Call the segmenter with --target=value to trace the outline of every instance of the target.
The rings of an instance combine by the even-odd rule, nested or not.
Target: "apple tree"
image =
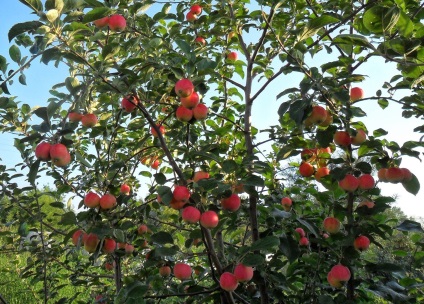
[[[423,8],[418,1],[403,0],[335,1],[304,0],[286,1],[228,1],[174,2],[119,0],[19,0],[33,11],[28,22],[15,24],[9,31],[9,60],[0,56],[1,86],[0,108],[3,132],[15,134],[15,145],[23,161],[12,168],[1,166],[2,193],[21,208],[22,218],[35,217],[34,227],[41,239],[27,274],[42,283],[41,301],[113,303],[367,303],[381,301],[412,303],[422,302],[423,230],[420,224],[411,220],[396,223],[385,212],[395,200],[380,190],[381,183],[391,183],[401,191],[419,193],[419,182],[412,169],[401,166],[403,157],[421,157],[423,142],[410,140],[401,145],[388,139],[385,129],[370,131],[362,120],[367,113],[360,107],[364,103],[378,103],[383,109],[396,102],[403,106],[402,118],[423,117]],[[13,96],[17,80],[26,85],[25,70],[37,60],[52,68],[65,66],[68,74],[50,89],[51,98],[33,107]],[[25,192],[37,189],[44,175],[52,179],[58,194],[66,196],[78,208],[61,214],[61,220],[52,227],[43,215],[40,203],[25,204]],[[383,248],[378,239],[391,239],[395,229],[408,233],[415,232],[412,253],[393,250],[392,255],[410,255],[410,265],[383,262],[363,252],[370,247]],[[397,67],[395,75],[384,75],[384,84],[365,94],[360,85],[368,79],[360,71],[376,58],[381,58]],[[74,286],[86,286],[89,292],[60,297],[65,277]],[[258,120],[267,121],[267,128],[254,127]],[[278,100],[279,108],[270,107],[270,100]],[[417,125],[415,132],[424,133],[424,127]],[[105,263],[111,274],[98,268]],[[57,201],[54,206],[63,211],[64,205]],[[16,181],[24,175],[28,185]]]

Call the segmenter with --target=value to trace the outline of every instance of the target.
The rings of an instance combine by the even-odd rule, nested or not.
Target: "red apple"
[[[76,112],[70,112],[69,111],[68,116],[69,121],[73,122],[77,122],[81,121],[81,120],[83,116],[83,114]]]
[[[233,52],[235,51],[231,52],[228,54],[227,55],[227,59],[228,61],[232,61],[232,62],[237,60],[238,59],[238,55],[237,52]]]
[[[375,184],[375,181],[371,174],[364,174],[360,176],[359,176],[358,180],[359,184],[359,189],[366,190],[368,190],[374,188]]]
[[[128,97],[124,97],[121,101],[121,106],[126,112],[130,112],[134,111],[135,108],[136,110],[137,105],[139,102],[138,98],[137,98],[133,96],[126,96]]]
[[[162,162],[158,159],[156,159],[152,162],[151,167],[152,169],[157,170],[161,163]]]
[[[138,235],[142,235],[148,233],[149,231],[149,229],[147,225],[145,224],[141,224],[138,228],[137,230],[138,234]]]
[[[131,190],[130,186],[124,183],[124,184],[121,185],[120,189],[120,193],[125,195],[129,195]]]
[[[61,167],[67,166],[71,161],[71,157],[66,146],[60,143],[59,143],[52,145],[50,148],[50,157],[54,165]]]
[[[238,283],[237,279],[235,275],[229,272],[225,272],[221,274],[220,281],[220,287],[225,290],[229,292],[233,291],[237,288],[238,284]]]
[[[331,234],[334,234],[339,232],[341,227],[341,223],[340,222],[337,218],[332,217],[328,217],[324,219],[323,223],[323,227],[325,231]]]
[[[94,25],[98,28],[103,28],[109,25],[109,17],[107,16],[105,17],[104,17],[100,19],[93,21]]]
[[[173,198],[178,201],[187,201],[190,197],[190,192],[188,188],[184,186],[176,186],[174,189],[173,194]]]
[[[159,274],[163,277],[168,277],[171,273],[171,269],[170,267],[165,265],[166,266],[161,266],[159,269]]]
[[[183,208],[187,203],[186,201],[179,201],[174,199],[176,198],[172,198],[170,203],[170,207],[176,210],[179,210]]]
[[[301,237],[299,241],[299,245],[302,246],[308,246],[309,244],[309,242],[308,238],[304,237]]]
[[[358,87],[352,87],[350,91],[350,99],[351,101],[355,101],[363,98],[364,97],[364,93],[363,89],[362,89]]]
[[[347,174],[343,179],[339,181],[339,187],[348,192],[354,192],[359,186],[359,181],[355,176],[351,174]]]
[[[117,245],[116,241],[110,238],[105,238],[103,242],[103,245],[102,249],[104,253],[112,253],[116,250],[117,246]]]
[[[306,119],[304,123],[308,126],[308,125],[319,124],[323,123],[326,119],[328,114],[327,110],[321,106],[316,105],[318,106],[313,106],[312,109],[311,113]]]
[[[180,121],[184,122],[188,122],[192,119],[193,115],[193,111],[192,110],[187,108],[183,106],[179,106],[176,111],[176,118]]]
[[[202,11],[202,7],[200,5],[196,4],[194,5],[192,5],[190,9],[190,13],[191,12],[196,15],[200,15]]]
[[[162,125],[157,125],[159,129],[159,130],[162,135],[165,134],[166,131],[164,126]],[[151,128],[151,132],[154,137],[158,137],[158,135],[156,131],[152,126]]]
[[[281,200],[281,203],[284,210],[288,212],[288,210],[289,212],[292,206],[292,202],[291,198],[287,197],[283,197]]]
[[[117,14],[109,17],[109,24],[108,24],[111,31],[123,31],[126,27],[126,19],[121,15]]]
[[[388,168],[386,172],[385,177],[387,181],[393,183],[397,183],[402,181],[404,177],[403,172],[400,168],[394,167],[390,168]]]
[[[182,280],[186,280],[190,279],[192,272],[192,270],[190,266],[184,263],[179,262],[174,265],[174,267],[173,272],[175,277],[178,279]]]
[[[386,177],[386,174],[388,169],[386,168],[381,168],[380,170],[379,168],[377,175],[379,179],[379,181],[383,182],[387,182],[388,181]]]
[[[351,141],[352,145],[354,145],[358,146],[365,142],[367,137],[367,135],[365,131],[361,129],[357,129],[356,131],[356,135],[351,137]]]
[[[42,142],[38,144],[35,149],[35,154],[36,158],[43,161],[47,161],[51,159],[50,152],[51,147],[50,143],[46,142]]]
[[[325,120],[320,123],[319,124],[320,127],[325,127],[323,128],[327,127],[333,123],[333,118],[332,114],[328,111],[327,112],[327,116]]]
[[[83,241],[85,233],[83,230],[79,229],[74,232],[72,236],[72,241],[75,246],[77,246],[79,244],[83,244]]]
[[[237,265],[234,270],[234,275],[236,278],[238,282],[245,282],[249,281],[253,278],[254,272],[253,268],[249,266],[246,266],[240,263],[240,264]]]
[[[409,169],[405,168],[399,168],[402,170],[403,176],[403,181],[410,181],[413,177],[413,175]]]
[[[197,183],[199,180],[204,179],[208,179],[210,177],[208,172],[202,171],[198,171],[194,173],[193,181]]]
[[[365,206],[370,209],[373,208],[374,208],[375,204],[374,202],[366,201],[362,201],[364,202],[360,202],[358,206],[359,207]]]
[[[342,147],[345,147],[350,145],[351,143],[351,138],[348,132],[344,131],[336,131],[334,135],[333,139],[335,143],[336,144]]]
[[[361,235],[362,236],[358,236],[354,241],[354,247],[356,250],[363,251],[367,250],[369,248],[370,242],[369,238],[365,236]]]
[[[330,170],[326,167],[321,167],[317,169],[314,175],[315,179],[318,181],[320,181],[321,178],[325,176],[328,176],[330,174]]]
[[[295,232],[299,234],[300,237],[305,237],[306,235],[304,229],[303,229],[299,227],[295,229]]]
[[[335,288],[340,288],[344,285],[339,280],[335,279],[333,273],[332,275],[331,270],[327,275],[327,281],[329,282],[330,286],[334,287]]]
[[[189,206],[184,208],[181,214],[182,218],[185,222],[192,223],[192,224],[196,223],[200,220],[201,212],[196,208],[192,206]]]
[[[195,22],[193,21],[197,20],[197,15],[196,15],[190,11],[190,13],[189,11],[186,15],[186,20],[189,22]]]
[[[330,272],[335,280],[343,282],[343,281],[346,282],[350,280],[351,274],[349,268],[340,264],[333,266]]]
[[[89,233],[85,239],[84,243],[84,247],[87,252],[91,253],[95,252],[98,245],[100,241],[97,235],[93,233]]]
[[[108,271],[112,271],[114,268],[114,263],[112,263],[106,262],[104,265],[106,270]]]
[[[299,167],[299,173],[304,177],[309,177],[313,175],[315,171],[315,169],[310,163],[306,162],[302,162],[300,166]]]
[[[209,210],[211,211],[207,211],[201,214],[200,221],[201,226],[202,226],[209,229],[214,228],[218,225],[219,219],[219,218],[216,212]]]
[[[89,113],[90,114],[86,114],[81,118],[81,122],[83,126],[88,128],[96,125],[98,121],[97,116],[95,114]]]
[[[313,149],[307,148],[305,149],[303,149],[300,155],[301,155],[301,159],[306,161],[311,159],[311,158],[315,157],[318,151],[316,148],[311,148]]]
[[[135,249],[133,245],[131,244],[126,243],[124,249],[126,254],[131,254],[133,253]]]
[[[206,41],[203,37],[199,37],[199,36],[195,38],[195,42],[196,42],[204,46],[205,44],[206,46]]]
[[[117,203],[116,198],[115,196],[109,193],[106,193],[108,194],[104,194],[100,199],[100,201],[99,203],[101,208],[105,210],[110,209],[116,206]]]
[[[208,107],[204,104],[200,104],[200,103],[195,107],[193,109],[193,115],[196,120],[203,120],[207,118],[208,112]]]
[[[199,104],[200,98],[197,92],[193,92],[192,94],[187,97],[181,97],[180,99],[182,106],[187,107],[185,108],[191,109],[195,107]]]
[[[223,210],[227,210],[232,212],[236,211],[240,208],[241,202],[240,197],[236,194],[232,194],[230,197],[224,198],[221,199],[221,205]]]
[[[91,192],[90,192],[86,194],[84,198],[84,205],[88,207],[89,208],[95,208],[99,206],[100,201],[100,197],[97,193]]]
[[[175,85],[175,93],[180,97],[187,97],[194,93],[194,86],[192,82],[188,79],[181,79],[177,81]]]

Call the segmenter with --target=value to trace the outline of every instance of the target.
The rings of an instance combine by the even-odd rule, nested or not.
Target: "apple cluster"
[[[306,236],[306,234],[303,228],[298,227],[298,228],[295,229],[295,231],[299,237],[299,245],[302,246],[308,246],[309,244],[309,240]]]
[[[126,19],[122,15],[116,14],[115,15],[107,16],[100,19],[96,20],[93,22],[96,27],[101,29],[107,27],[112,31],[117,32],[123,31],[126,27]]]
[[[195,4],[191,6],[189,11],[186,15],[186,20],[189,22],[193,22],[198,19],[199,16],[202,12],[202,8],[200,5],[196,4]]]
[[[175,86],[175,92],[180,99],[181,105],[177,108],[176,113],[176,118],[183,122],[190,122],[193,118],[197,120],[203,120],[207,118],[208,108],[205,104],[200,104],[200,97],[198,93],[194,91],[194,86],[192,82],[188,79],[180,79]]]
[[[36,146],[35,150],[35,154],[36,158],[42,161],[47,161],[51,160],[53,164],[59,167],[64,167],[68,165],[71,161],[71,156],[66,146],[60,143],[53,144],[53,145],[47,142],[41,142]]]
[[[113,208],[117,205],[117,201],[115,196],[109,193],[103,194],[105,195],[100,196],[96,193],[91,191],[90,192],[86,194],[83,201],[85,206],[89,208],[95,208],[100,207],[102,211],[103,210],[108,210]]]
[[[405,182],[412,180],[413,176],[413,175],[409,169],[405,168],[393,167],[389,167],[391,168],[382,168],[378,171],[378,175],[379,181],[384,182],[396,183]]]
[[[68,117],[69,121],[74,122],[81,122],[82,126],[89,128],[93,127],[98,123],[98,119],[96,115],[92,113],[83,114],[76,112],[70,112],[68,115]]]
[[[330,146],[325,148],[320,148],[304,149],[301,153],[302,162],[299,167],[299,173],[304,177],[309,177],[314,176],[317,181],[320,181],[322,177],[329,175],[330,171],[327,166],[328,161],[332,152]],[[315,168],[314,163],[316,166]]]
[[[221,274],[219,282],[220,282],[220,287],[225,290],[229,292],[234,291],[238,286],[239,282],[246,282],[250,281],[253,277],[254,271],[252,267],[244,265],[245,264],[240,263],[234,268],[234,272],[233,273],[229,272],[224,272]]]

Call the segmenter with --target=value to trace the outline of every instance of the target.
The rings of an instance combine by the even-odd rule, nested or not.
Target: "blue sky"
[[[413,128],[422,124],[422,120],[413,119],[403,120],[401,107],[392,103],[387,109],[383,110],[374,102],[370,101],[362,101],[360,105],[368,115],[363,121],[371,132],[379,128],[383,128],[389,132],[386,139],[396,141],[400,144],[408,140],[419,140],[420,134],[412,132]],[[17,82],[8,88],[12,95],[18,96],[18,101],[28,104],[32,107],[45,105],[48,98],[51,86],[67,76],[65,68],[58,69],[51,63],[47,66],[36,60],[29,69],[25,71],[28,86],[22,86]],[[278,124],[277,110],[283,99],[276,101],[275,96],[286,88],[296,86],[301,78],[291,75],[287,75],[280,78],[271,86],[267,88],[254,105],[253,112],[253,124],[260,129],[267,128],[269,124]],[[7,32],[13,24],[26,21],[37,20],[37,16],[31,14],[31,10],[16,0],[2,1],[2,8],[0,12],[0,54],[4,56],[9,60],[8,50],[11,45],[8,41]],[[374,95],[377,90],[381,89],[384,82],[389,81],[391,76],[395,75],[394,65],[388,64],[381,60],[372,62],[365,67],[361,68],[356,72],[370,76],[360,85],[364,90],[366,96]],[[418,195],[414,196],[406,192],[401,185],[383,184],[382,188],[385,195],[394,195],[398,197],[397,204],[407,215],[424,217],[424,190],[423,188]],[[13,141],[10,135],[0,134],[1,145],[0,146],[0,157],[3,163],[10,167],[14,164],[20,162],[20,158],[13,146]],[[410,169],[422,182],[424,188],[424,167],[422,163],[415,159],[404,158],[402,166]],[[327,57],[317,56],[313,61],[316,66],[320,65]],[[22,56],[30,55],[27,50],[22,50]],[[12,62],[10,68],[16,68]]]

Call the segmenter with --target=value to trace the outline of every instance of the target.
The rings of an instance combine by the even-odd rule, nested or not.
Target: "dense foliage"
[[[42,286],[37,292],[43,302],[76,303],[159,303],[368,303],[384,300],[399,303],[423,302],[423,228],[412,220],[394,221],[389,210],[394,198],[383,195],[378,184],[391,181],[398,190],[418,194],[420,185],[413,168],[402,168],[403,157],[421,157],[423,142],[409,140],[401,145],[386,138],[383,128],[370,132],[361,120],[366,114],[361,108],[362,102],[377,102],[383,109],[393,102],[403,105],[403,118],[423,117],[424,7],[416,0],[323,1],[317,0],[276,1],[201,1],[201,13],[189,2],[173,2],[122,0],[19,0],[35,12],[30,21],[14,25],[9,32],[11,62],[0,55],[0,106],[1,132],[16,134],[15,145],[23,159],[16,167],[1,166],[2,222],[17,228],[2,231],[2,248],[12,247],[31,230],[36,233],[24,274]],[[14,79],[25,85],[25,71],[35,59],[49,66],[67,65],[70,74],[51,89],[51,99],[35,108],[11,96]],[[366,77],[357,72],[375,56],[397,64],[397,75],[386,75],[385,86],[363,95],[359,87]],[[54,179],[56,194],[78,202],[78,213],[60,201],[48,202],[58,213],[46,217],[40,197],[49,190],[37,190],[38,181],[44,174]],[[254,103],[261,102],[265,108],[270,97],[279,100],[278,121],[269,121],[269,127],[260,131],[252,123]],[[222,279],[239,264],[254,267],[253,279],[228,287]],[[197,113],[183,106],[186,86],[180,91],[181,79],[189,79],[204,105]],[[415,233],[405,247],[381,245],[400,233]],[[61,293],[65,277],[75,286],[85,286],[71,296]],[[203,216],[191,218],[194,224],[182,219],[187,206],[196,207]],[[189,264],[193,271],[183,280],[174,265]],[[217,212],[219,224],[210,222],[207,211]],[[118,243],[109,254],[104,246],[111,239]],[[17,181],[25,175],[29,185],[24,188]],[[350,273],[340,278],[332,268]],[[396,100],[394,93],[401,90],[407,92]],[[120,190],[123,184],[131,186],[129,192]],[[168,277],[164,265],[174,269]],[[317,68],[316,57],[325,59]],[[423,125],[413,131],[424,133]],[[224,199],[235,198],[228,206]],[[105,263],[112,272],[102,270]],[[268,96],[271,86],[276,94]],[[407,256],[407,263],[397,262]]]

